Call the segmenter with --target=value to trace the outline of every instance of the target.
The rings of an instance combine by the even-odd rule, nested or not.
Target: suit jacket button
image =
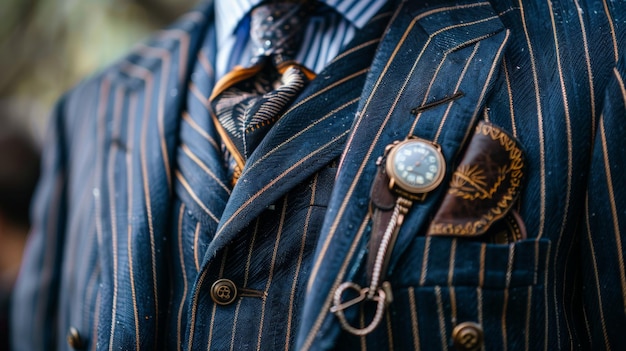
[[[74,349],[79,350],[83,348],[85,346],[81,337],[78,330],[74,327],[70,327],[67,334],[67,341],[70,347]]]
[[[481,348],[483,343],[483,332],[482,328],[479,324],[472,322],[464,322],[459,324],[453,329],[452,336],[454,345],[457,350],[462,351],[472,351],[477,350]]]
[[[227,279],[219,279],[212,284],[211,291],[211,297],[213,301],[217,304],[222,305],[228,305],[232,303],[236,300],[237,296],[237,288],[235,284],[231,280]]]

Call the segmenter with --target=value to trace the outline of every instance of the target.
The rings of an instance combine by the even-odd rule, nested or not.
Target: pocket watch
[[[371,189],[371,205],[373,209],[371,234],[368,245],[368,255],[366,269],[369,286],[362,287],[353,282],[347,281],[339,285],[335,291],[331,312],[336,315],[343,329],[355,335],[362,336],[371,333],[381,322],[385,308],[393,299],[390,282],[384,281],[390,257],[400,228],[406,215],[414,201],[422,201],[429,192],[437,188],[443,180],[445,172],[445,161],[440,146],[430,141],[414,137],[410,137],[402,141],[397,141],[387,146],[384,153],[377,161],[378,170]],[[376,302],[376,311],[372,320],[364,327],[355,327],[348,322],[344,310],[354,305],[363,303],[368,301]],[[358,293],[358,297],[344,301],[344,293],[351,290]]]
[[[387,155],[385,163],[385,169],[390,179],[389,188],[399,195],[412,200],[423,200],[425,194],[433,190],[442,182],[445,172],[445,161],[440,146],[429,141],[415,137],[411,137],[402,141],[398,141],[388,146],[386,150]]]

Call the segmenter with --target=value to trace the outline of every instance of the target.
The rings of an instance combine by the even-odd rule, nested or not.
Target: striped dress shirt
[[[296,60],[312,70],[319,73],[340,51],[354,36],[355,32],[363,27],[380,9],[387,0],[321,0],[327,6],[320,6],[310,19]],[[249,12],[263,0],[215,0],[217,47],[216,73],[218,79],[237,65],[247,66],[253,55],[253,50],[249,41]]]

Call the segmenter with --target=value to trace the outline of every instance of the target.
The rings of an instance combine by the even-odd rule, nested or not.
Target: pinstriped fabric
[[[52,274],[48,290],[41,290],[37,296],[42,305],[41,316],[32,315],[34,319],[43,323],[41,337],[27,340],[29,345],[16,345],[16,349],[66,349],[68,345],[64,336],[70,325],[81,331],[81,342],[86,349],[113,349],[122,344],[128,349],[152,348],[159,343],[159,331],[164,325],[162,317],[168,304],[158,300],[167,286],[167,276],[163,276],[161,226],[165,218],[156,214],[161,211],[157,205],[169,193],[168,174],[171,161],[167,144],[172,137],[171,128],[166,121],[166,115],[174,106],[168,97],[177,90],[185,74],[185,63],[192,44],[188,32],[198,25],[199,12],[190,14],[173,27],[160,33],[150,42],[137,48],[135,53],[90,81],[84,83],[62,101],[54,133],[65,140],[59,143],[64,150],[55,151],[63,162],[56,161],[48,167],[63,167],[65,182],[58,182],[60,199],[54,205],[47,199],[54,199],[40,190],[41,206],[53,206],[58,230],[49,227],[45,232],[51,249],[56,242],[67,250],[83,253],[81,258],[51,251],[46,265]],[[46,322],[46,315],[59,314],[56,322]],[[55,266],[72,271],[71,275],[61,275]],[[152,153],[160,156],[154,160],[145,154]],[[52,337],[52,333],[58,333],[59,337]]]
[[[402,250],[398,254],[398,276],[390,278],[399,286],[413,286],[419,281],[418,312],[413,313],[413,325],[432,325],[433,316],[439,316],[439,328],[426,327],[414,333],[403,322],[398,322],[394,334],[438,336],[442,339],[419,340],[421,348],[430,350],[451,348],[451,332],[455,321],[479,321],[488,332],[485,342],[485,349],[569,349],[597,347],[603,348],[620,342],[619,336],[611,337],[607,319],[624,320],[623,312],[612,313],[590,307],[598,322],[586,326],[593,334],[600,330],[602,338],[585,338],[587,331],[580,327],[589,322],[590,310],[580,311],[580,300],[591,298],[573,287],[583,284],[597,288],[598,298],[602,298],[601,272],[615,271],[615,281],[619,283],[623,249],[619,233],[602,245],[617,252],[606,259],[614,264],[615,269],[597,267],[598,256],[589,259],[596,277],[581,272],[579,257],[590,252],[576,240],[597,241],[591,234],[585,235],[579,220],[583,208],[586,184],[585,170],[590,153],[598,112],[604,109],[597,97],[605,90],[615,48],[615,17],[585,16],[590,13],[616,16],[618,3],[600,2],[579,3],[547,2],[518,2],[492,4],[497,15],[511,32],[500,66],[495,67],[496,87],[486,104],[483,117],[514,132],[532,155],[533,170],[520,206],[532,239],[505,249],[485,244],[471,255],[467,252],[473,244],[415,238],[402,258]],[[341,224],[354,214],[355,205],[346,203],[360,197],[355,187],[355,192],[336,196],[346,202],[334,208],[339,214],[327,229],[331,239],[322,239],[310,284],[316,285],[346,271],[335,269],[351,262],[359,255],[336,259],[337,251],[330,248],[345,245],[331,235],[341,232],[345,239],[345,227]],[[321,320],[328,324],[334,317],[320,318],[326,315],[330,295],[320,294],[326,305],[313,297],[315,309],[319,314],[310,316],[315,323],[305,326],[303,348],[326,349],[331,347],[317,336],[332,332],[328,326],[318,330]],[[390,308],[400,317],[412,315],[401,310],[412,301],[400,287],[394,294],[394,302]],[[431,124],[418,115],[415,121],[417,134],[452,130],[440,124],[420,129],[420,123]],[[609,294],[620,307],[624,304],[620,290],[609,288]],[[343,347],[357,342],[343,333],[336,341]],[[537,18],[546,18],[551,25],[550,37],[538,23]],[[607,222],[618,228],[620,214],[616,211]],[[353,178],[362,174],[341,166],[339,173],[345,172]],[[385,335],[377,332],[368,345],[383,345],[375,342]],[[450,262],[463,262],[462,269],[450,267]],[[468,271],[476,274],[469,282],[463,278]],[[466,291],[466,285],[478,285],[480,290]],[[468,51],[467,58],[480,57],[480,53]],[[381,130],[370,127],[370,138]],[[605,32],[592,32],[590,28],[607,28]],[[350,139],[348,147],[364,143]],[[413,282],[409,272],[421,272]],[[609,200],[603,206],[596,204],[596,209],[608,209]],[[595,301],[594,306],[607,306],[604,301]],[[603,217],[597,211],[586,218]],[[408,226],[423,227],[413,220]],[[455,91],[455,82],[450,81],[450,90]],[[492,255],[498,256],[503,261],[495,262]],[[344,208],[352,214],[341,216]],[[603,165],[616,165],[605,159]],[[413,348],[415,341],[403,345]],[[581,324],[581,314],[588,320]],[[462,27],[469,21],[458,21]],[[359,238],[355,232],[354,245]]]
[[[45,155],[44,170],[34,210],[35,225],[15,296],[13,339],[17,350],[69,349],[65,337],[70,325],[78,330],[85,349],[263,350],[396,349],[446,350],[453,348],[453,330],[460,322],[473,321],[483,326],[485,350],[626,349],[620,325],[625,324],[626,269],[624,244],[626,193],[621,176],[626,162],[626,69],[624,58],[626,2],[593,0],[552,1],[534,0],[435,2],[429,6],[410,0],[383,12],[355,34],[355,40],[320,72],[263,141],[233,190],[228,186],[222,146],[205,105],[214,81],[218,37],[211,3],[190,14],[108,70],[88,80],[61,99],[54,112]],[[371,222],[368,202],[374,162],[388,143],[412,133],[440,142],[449,165],[453,165],[474,121],[483,118],[513,133],[523,145],[529,166],[523,193],[516,207],[525,223],[529,239],[506,245],[420,235],[437,203],[438,192],[411,210],[404,222],[388,274],[394,297],[379,327],[371,335],[356,337],[343,332],[329,309],[334,286],[348,279],[361,283]],[[212,283],[225,278],[250,293],[227,306],[216,305],[210,297]],[[366,306],[346,314],[357,325],[366,326],[374,313]],[[457,93],[463,97],[414,114],[410,110]],[[356,3],[337,1],[347,13],[358,14],[368,10]]]

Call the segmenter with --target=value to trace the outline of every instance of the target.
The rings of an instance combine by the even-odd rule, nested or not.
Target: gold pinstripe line
[[[539,89],[538,75],[536,65],[536,61],[533,48],[531,42],[526,21],[524,8],[521,0],[518,0],[522,22],[530,58],[531,68],[535,93],[535,98],[537,106],[537,118],[540,160],[540,208],[539,225],[537,238],[541,238],[543,235],[545,223],[546,199],[546,185],[545,154],[545,145],[543,125],[543,111],[541,101],[541,95]],[[546,319],[548,315],[546,312]]]
[[[615,63],[617,63],[619,59],[619,52],[615,29],[614,26],[613,19],[607,4],[606,0],[602,1],[605,13],[607,17],[607,21],[609,25],[610,29],[611,36],[613,44],[614,57]]]
[[[626,87],[623,79],[621,75],[619,70],[615,67],[613,68],[613,73],[620,87],[620,92],[621,90],[623,101],[624,99],[624,103],[626,106]]]
[[[485,108],[484,110],[483,108],[482,117],[486,122],[490,122],[490,117],[488,112]]]
[[[452,241],[449,261],[448,276],[448,285],[450,300],[451,320],[456,322],[457,318],[457,307],[455,289],[453,282],[455,267],[456,253],[458,240],[455,237]]]
[[[608,190],[608,194],[614,233],[616,242],[615,250],[617,255],[621,286],[623,302],[623,307],[626,308],[626,276],[624,264],[623,247],[621,236],[619,220],[619,216],[617,212],[617,207],[614,195],[613,182],[613,176],[610,168],[611,164],[605,130],[604,123],[600,123],[600,134],[602,145],[602,149],[605,173]],[[626,105],[626,90],[619,74],[619,73],[615,67],[615,75],[619,83],[622,90],[623,103]],[[604,120],[603,115],[600,119]]]
[[[247,287],[249,277],[251,262],[254,246],[256,242],[257,237],[259,230],[260,222],[260,218],[259,216],[256,220],[255,227],[250,244],[249,248],[248,257],[245,268],[244,279],[244,287]]]
[[[481,247],[480,254],[479,269],[478,286],[482,288],[484,285],[486,257],[486,244],[482,242]]]
[[[575,349],[575,346],[573,340],[575,340],[575,336],[570,325],[570,320],[576,320],[573,311],[576,311],[578,308],[576,298],[576,292],[571,294],[569,302],[569,309],[564,311],[566,325],[568,330],[568,334],[570,343],[570,349]],[[570,240],[570,247],[568,250],[568,257],[565,266],[567,267],[570,261],[572,254],[572,250],[574,246],[574,240]],[[578,283],[580,275],[575,273],[571,287],[572,286],[583,286]],[[563,292],[563,297],[562,299],[565,306],[565,298],[566,300],[565,292]]]
[[[494,59],[484,84],[480,95],[477,101],[474,112],[472,115],[472,121],[475,121],[479,113],[481,103],[484,99],[491,80],[496,70],[496,68],[499,62],[498,57],[501,57],[507,42],[510,36],[511,32],[507,28],[505,36],[499,48],[494,56]],[[467,128],[461,145],[465,144],[468,138],[472,132],[472,128]],[[473,122],[469,124],[473,126]]]
[[[97,262],[94,268],[90,273],[88,281],[84,291],[84,294],[81,301],[85,301],[89,300],[89,303],[91,303],[96,282],[98,277],[97,273],[99,272],[98,265]],[[89,319],[88,312],[93,312],[87,309],[83,309],[82,324],[84,325]],[[94,239],[93,235],[89,235],[90,243],[89,247],[92,251],[94,248]],[[88,233],[91,234],[95,228],[95,223],[91,220],[90,227]]]
[[[327,66],[342,59],[347,56],[357,51],[375,44],[379,43],[381,40],[381,38],[376,38],[363,43],[359,45],[336,56]]]
[[[248,283],[251,260],[253,255],[253,251],[259,229],[260,217],[257,217],[254,230],[249,247],[245,270],[243,283],[243,287],[246,288]],[[235,341],[236,329],[238,322],[239,310],[243,299],[239,299],[237,305],[235,312],[235,315],[231,332],[231,338],[230,351],[234,351]]]
[[[507,90],[509,109],[511,119],[512,131],[513,136],[517,138],[517,127],[515,117],[514,107],[513,96],[510,77],[509,71],[507,65],[506,55],[503,55],[502,64]]]
[[[235,211],[224,224],[220,231],[216,233],[215,237],[218,237],[224,230],[239,214],[244,209],[265,192],[269,189],[275,184],[281,180],[288,174],[299,167],[300,165],[316,155],[323,150],[332,145],[337,141],[349,133],[349,131],[346,131],[330,141],[319,148],[310,153],[288,168],[279,175],[274,179],[266,184],[263,188],[254,194]]]
[[[591,135],[595,135],[596,117],[595,97],[593,73],[591,65],[591,61],[587,36],[587,32],[584,23],[582,11],[576,11],[580,23],[581,29],[581,33],[584,47],[585,59],[586,66],[590,93],[589,98],[589,106],[591,107],[592,131]],[[579,0],[574,0],[577,10],[582,8],[579,4]],[[547,2],[550,4],[552,2]]]
[[[129,62],[124,65],[121,70],[126,70],[131,74],[143,79],[145,83],[145,91],[144,114],[142,124],[140,152],[142,179],[146,208],[146,212],[148,219],[148,225],[150,241],[152,273],[153,283],[153,292],[155,308],[155,323],[158,327],[159,305],[159,301],[157,291],[156,258],[155,242],[154,237],[154,227],[152,215],[151,200],[146,153],[147,147],[147,132],[151,106],[153,82],[153,77],[152,72],[142,67]],[[155,333],[155,343],[157,336],[158,333]]]
[[[198,53],[198,60],[205,71],[205,72],[212,80],[214,77],[214,71],[213,64],[208,60],[208,56],[205,48],[202,48]]]
[[[361,239],[366,228],[370,220],[370,214],[368,213],[363,219],[356,234],[355,239],[349,249],[346,260],[342,264],[330,290],[335,291],[343,280],[344,275],[348,267],[348,264],[356,249],[358,243]],[[320,314],[316,320],[303,345],[302,351],[309,350],[312,344],[315,335],[321,326],[325,315]],[[327,295],[322,307],[322,311],[329,310],[333,296],[332,292]]]
[[[195,324],[197,312],[197,307],[198,291],[201,289],[195,289],[195,291],[192,303],[191,318],[189,326],[189,334],[187,350],[192,350],[194,335],[195,337]],[[205,269],[199,277],[197,281],[197,286],[199,287],[203,286],[204,281],[206,277],[206,271],[209,269]],[[215,310],[215,305],[212,309]]]
[[[117,221],[116,201],[115,199],[116,187],[114,167],[115,157],[119,148],[116,143],[112,143],[110,151],[108,155],[108,177],[107,181],[109,185],[109,204],[111,227],[111,240],[113,260],[113,289],[112,306],[111,310],[112,316],[110,329],[109,350],[113,350],[113,344],[115,332],[117,309],[118,287],[118,245],[117,238],[118,234]],[[118,137],[120,125],[123,93],[123,89],[117,88],[114,96],[113,119],[113,126],[112,137]]]
[[[199,250],[199,246],[198,248],[199,242],[199,236],[201,224],[197,221],[196,226],[194,233],[194,260],[196,268],[196,271],[198,272],[200,271],[199,256],[198,257]]]
[[[365,316],[364,307],[362,304],[359,309],[359,328],[362,328],[361,329],[365,328]],[[367,351],[367,340],[366,335],[361,335],[359,338],[361,350],[363,351]]]
[[[176,170],[175,173],[176,178],[179,180],[185,189],[193,199],[204,211],[206,213],[216,222],[219,223],[219,218],[216,217],[205,205],[198,197],[196,193],[193,190],[180,171]]]
[[[403,5],[402,3],[398,10],[397,8],[391,17],[385,31],[386,33],[389,27],[395,20],[397,16],[401,13],[400,9]],[[352,130],[356,130],[360,124],[362,114],[357,110],[355,117]],[[340,158],[338,166],[338,170],[341,170],[346,152],[344,151],[350,149],[346,147]],[[351,133],[347,141],[346,145],[350,145],[352,143],[353,139],[355,133]],[[382,74],[377,81],[375,86],[378,86],[382,78]],[[381,41],[383,40],[384,35],[377,40]],[[383,72],[386,72],[388,66],[386,66]],[[406,35],[401,39],[404,40]],[[395,50],[393,54],[395,57]],[[368,104],[366,101],[366,107]],[[369,68],[368,71],[369,73]]]
[[[250,165],[246,170],[246,174],[250,172],[254,168],[258,165],[264,160],[285,146],[290,144],[294,140],[311,129],[318,124],[322,122],[336,114],[341,111],[358,102],[359,98],[354,99],[349,101],[337,108],[331,111],[326,115],[310,124],[305,128],[299,131],[277,146],[271,150],[270,150],[261,157],[253,164]]]
[[[179,59],[178,80],[182,83],[184,79],[185,67],[187,67],[186,63],[189,52],[189,45],[190,37],[189,33],[185,30],[174,28],[160,31],[158,34],[161,39],[171,39],[178,40],[179,44]],[[144,47],[157,52],[161,52],[158,55],[165,53],[169,60],[170,55],[170,51],[162,48],[156,47]],[[139,44],[140,49],[143,44]]]
[[[188,288],[186,271],[185,266],[183,248],[183,237],[182,228],[183,216],[185,208],[185,204],[183,202],[180,207],[178,219],[178,245],[181,269],[182,273],[183,285],[183,292],[179,306],[177,319],[177,341],[178,349],[181,351],[182,347],[181,332],[182,316],[183,310]]]
[[[195,83],[191,82],[187,85],[189,89],[192,93],[204,107],[208,110],[210,110],[210,105],[209,98],[203,95],[203,94],[198,88]]]
[[[468,69],[474,58],[480,46],[480,42],[477,42],[474,47],[474,49],[468,58],[466,63],[459,77],[458,77],[456,86],[455,86],[453,94],[456,94],[466,74]],[[445,112],[440,121],[438,129],[433,140],[435,143],[438,142],[439,137],[443,129],[443,127],[452,108],[454,101],[450,101]],[[443,63],[443,59],[441,63],[441,65],[437,68],[438,72]],[[449,55],[447,52],[445,56]]]
[[[216,149],[219,150],[220,148],[217,142],[201,127],[195,122],[188,112],[189,111],[185,111],[182,115],[184,121],[186,122],[204,138]],[[192,91],[194,88],[197,92],[197,88],[192,84],[191,83],[189,87]]]
[[[569,310],[564,309],[564,321],[565,321],[568,333],[568,339],[570,343],[570,349],[575,349],[573,342],[575,338],[570,325],[570,318],[573,317],[572,311],[575,311],[574,304],[575,293],[571,293],[571,305]],[[564,267],[563,277],[567,276],[567,272],[570,265],[571,260],[575,242],[575,240],[569,240],[569,247],[567,250],[567,254]],[[564,278],[564,286],[578,286],[577,281],[578,275],[575,274],[573,284],[569,284],[565,285],[566,282]],[[563,289],[562,296],[563,305],[565,306],[566,302],[566,290],[568,289]]]
[[[98,333],[97,333],[99,325],[100,300],[101,300],[100,290],[98,289],[96,293],[96,300],[94,308],[94,324],[92,330],[92,335],[95,337],[92,337],[96,340],[92,340],[92,350],[95,351],[98,343],[97,341],[98,337]]]
[[[308,231],[309,223],[315,201],[317,188],[318,176],[319,173],[316,173],[311,186],[311,192],[309,206],[304,224],[303,233],[301,239],[301,245],[294,275],[291,291],[288,312],[287,329],[285,341],[285,351],[289,351],[289,342],[291,334],[292,318],[296,289],[304,253]]]
[[[394,349],[393,334],[393,330],[391,322],[390,309],[387,308],[385,311],[386,323],[388,339],[388,350],[393,351]]]
[[[75,237],[78,232],[87,234],[81,235],[75,239],[65,239],[70,244],[66,247],[65,252],[78,252],[78,248],[82,251],[91,250],[94,246],[95,240],[95,236],[90,234],[95,232],[95,222],[90,220],[88,229],[85,231],[77,220],[71,221],[68,220],[68,228],[65,235]],[[90,317],[86,316],[87,309],[72,309],[67,318],[71,321],[80,319],[83,326]],[[76,209],[83,209],[87,208],[93,199],[93,193],[84,190],[76,205]],[[91,280],[96,278],[91,271],[86,288],[90,290],[81,289],[81,294],[80,301],[85,301],[86,296],[91,296],[91,290],[94,287],[89,285],[95,283]],[[81,265],[77,265],[76,262],[78,255],[68,255],[72,257],[65,256],[64,265],[68,267],[81,267],[85,266],[85,262],[81,260]],[[83,177],[82,175],[76,176],[85,179],[94,179],[94,167],[89,167],[89,174]],[[78,290],[77,280],[74,280],[70,289]],[[78,133],[90,134],[84,128],[85,122]],[[77,276],[84,276],[83,271],[76,272]],[[82,141],[77,143],[81,145]],[[79,161],[74,164],[80,164]]]
[[[544,267],[544,301],[545,327],[544,350],[547,351],[548,349],[548,341],[549,323],[548,312],[549,308],[548,299],[548,285],[549,265],[551,254],[551,246],[552,242],[549,242],[548,247],[548,255],[547,253],[544,263],[543,261]]]
[[[455,263],[457,244],[457,238],[453,238],[452,241],[451,246],[451,250],[449,260],[448,277],[448,285],[451,286],[453,285],[453,280],[455,268]]]
[[[217,177],[199,157],[186,145],[182,143],[181,148],[186,155],[195,163],[221,187],[227,194],[231,195],[231,190]]]
[[[453,321],[453,323],[458,320],[457,317],[457,309],[456,292],[455,287],[454,285],[450,285],[449,284],[448,289],[450,300],[450,316],[449,320]]]
[[[526,334],[525,342],[526,344],[527,351],[529,347],[530,322],[531,315],[532,291],[533,293],[532,287],[528,286],[529,293],[527,309]],[[536,285],[538,282],[539,260],[540,252],[539,244],[539,240],[537,239],[534,246],[534,270],[533,285]],[[548,286],[544,286],[544,290],[546,290]]]
[[[413,342],[413,346],[414,350],[420,350],[419,325],[416,304],[415,294],[413,286],[408,288],[409,299],[409,303],[411,319],[411,326]]]
[[[216,304],[213,304],[211,315],[211,317],[209,327],[209,333],[206,351],[210,351],[212,342],[213,331],[217,306]],[[192,347],[187,349],[192,350]],[[191,342],[192,338],[191,340],[190,338],[190,344]]]
[[[445,316],[442,299],[441,286],[434,286],[436,300],[437,308],[438,320],[440,336],[441,346],[441,350],[448,350],[447,339],[448,341],[447,333],[445,325]]]
[[[169,82],[169,74],[171,66],[170,52],[165,49],[149,47],[142,44],[139,44],[143,54],[149,54],[146,56],[152,56],[157,57],[162,60],[161,71],[161,75],[158,90],[157,118],[161,150],[168,187],[171,191],[171,175],[169,157],[167,151],[167,147],[165,143],[164,126],[164,115],[165,93],[165,89]],[[178,66],[183,66],[182,64]]]
[[[483,299],[483,291],[482,287],[478,287],[477,290],[477,303],[478,323],[483,326],[483,304],[484,306]],[[483,346],[483,351],[484,349],[484,344]]]
[[[106,104],[110,91],[110,81],[105,77],[100,85],[100,93],[98,102],[97,113],[98,122],[97,139],[98,139],[96,153],[96,186],[99,187],[101,183],[102,155],[103,152],[102,147],[104,140],[104,130],[103,126],[106,109]],[[99,247],[103,244],[102,233],[101,202],[99,192],[97,197],[94,193],[95,210],[96,214],[95,218],[96,234]],[[101,295],[100,294],[100,289],[97,289],[95,314],[94,319],[94,326],[93,335],[95,335],[97,340],[97,329],[99,325],[99,308]],[[97,342],[92,344],[94,350]],[[54,206],[54,208],[59,208],[59,206]],[[43,318],[37,320],[43,321]],[[52,268],[52,265],[47,266]],[[58,203],[56,201],[52,203]],[[52,250],[48,250],[50,253]]]
[[[524,336],[525,346],[524,350],[529,351],[530,326],[531,315],[532,311],[531,306],[532,308],[532,296],[533,290],[532,286],[528,286],[527,291],[528,294],[526,310],[525,325],[525,331]],[[547,336],[543,336],[546,337],[547,339]]]
[[[589,345],[593,345],[591,329],[587,314],[585,306],[587,305],[583,304],[582,309],[583,317],[585,325],[586,330],[586,334],[588,337],[588,339]]]
[[[138,310],[136,294],[135,281],[133,263],[132,238],[132,218],[133,214],[132,210],[134,186],[133,176],[132,153],[127,152],[126,157],[127,179],[128,188],[127,197],[127,206],[128,210],[127,217],[127,235],[129,280],[130,280],[135,332],[135,344],[136,350],[140,350],[140,342],[141,336],[140,334]],[[132,150],[134,146],[134,134],[137,118],[132,118],[133,122],[129,123],[129,128],[127,132],[128,149]],[[137,95],[133,94],[130,98],[128,110],[128,115],[133,116],[136,111],[137,103]]]
[[[557,248],[553,257],[553,264],[556,268],[564,232],[567,222],[569,211],[571,192],[572,166],[572,142],[570,110],[567,92],[565,85],[561,63],[560,46],[554,18],[554,12],[551,1],[547,1],[551,21],[553,38],[554,42],[557,67],[563,102],[563,109],[565,117],[567,149],[567,176],[565,198],[563,211],[564,211],[556,247]],[[557,299],[557,285],[554,283],[553,288],[554,311],[557,321],[560,317]],[[561,336],[560,323],[556,322],[556,326],[557,344],[561,345]],[[563,278],[563,286],[567,286],[566,281],[566,276],[564,273]]]
[[[283,202],[280,220],[279,222],[275,240],[271,262],[269,269],[269,274],[264,291],[267,296],[268,293],[273,280],[273,278],[278,250],[283,231],[286,216],[286,212],[288,205],[288,196],[285,196]],[[264,298],[262,304],[258,338],[257,339],[257,350],[261,350],[261,342],[262,340],[266,306],[267,299]]]
[[[507,312],[509,296],[510,283],[511,281],[513,265],[515,253],[515,244],[509,244],[509,249],[507,266],[506,275],[505,288],[503,292],[503,305],[501,318],[502,340],[503,344],[502,351],[508,351],[507,321]]]
[[[213,330],[215,322],[215,318],[217,306],[214,302],[213,306],[211,316],[209,332],[207,344],[207,351],[211,349]],[[223,275],[224,270],[227,256],[228,256],[228,247],[225,248],[222,260],[219,273],[219,275],[220,279]],[[192,350],[191,346],[190,348],[189,346],[188,350]],[[195,311],[194,313],[194,318],[195,316]],[[195,303],[194,306],[195,308]]]
[[[234,314],[233,320],[233,324],[231,330],[231,335],[230,346],[229,351],[234,351],[235,341],[236,330],[238,322],[239,313],[243,299],[241,298],[239,299],[238,299]]]
[[[431,240],[431,236],[427,236],[425,239],[424,247],[424,251],[422,257],[422,269],[420,274],[420,278],[419,285],[422,286],[425,284],[426,277],[428,272],[428,265],[430,250]]]
[[[347,207],[348,203],[365,168],[381,135],[384,128],[388,122],[408,82],[413,75],[416,67],[421,60],[423,54],[429,46],[433,36],[431,35],[418,55],[401,88],[396,92],[396,96],[384,120],[372,140],[364,158],[356,173],[332,223],[327,236],[319,252],[318,258],[315,262],[311,273],[311,277],[315,277],[327,250],[328,246]],[[391,54],[372,90],[366,101],[362,110],[367,111],[369,105],[379,89],[380,83],[385,76],[392,62],[415,25],[419,20],[429,15],[440,12],[471,7],[481,6],[489,3],[479,3],[475,4],[446,7],[431,10],[417,16],[410,22],[401,38]],[[361,119],[357,118],[352,129],[354,133],[360,126]],[[350,149],[352,139],[349,139],[345,149],[346,150]],[[398,8],[395,16],[400,12],[404,5],[404,2]],[[443,31],[437,31],[438,34]],[[365,112],[360,115],[366,115]]]

